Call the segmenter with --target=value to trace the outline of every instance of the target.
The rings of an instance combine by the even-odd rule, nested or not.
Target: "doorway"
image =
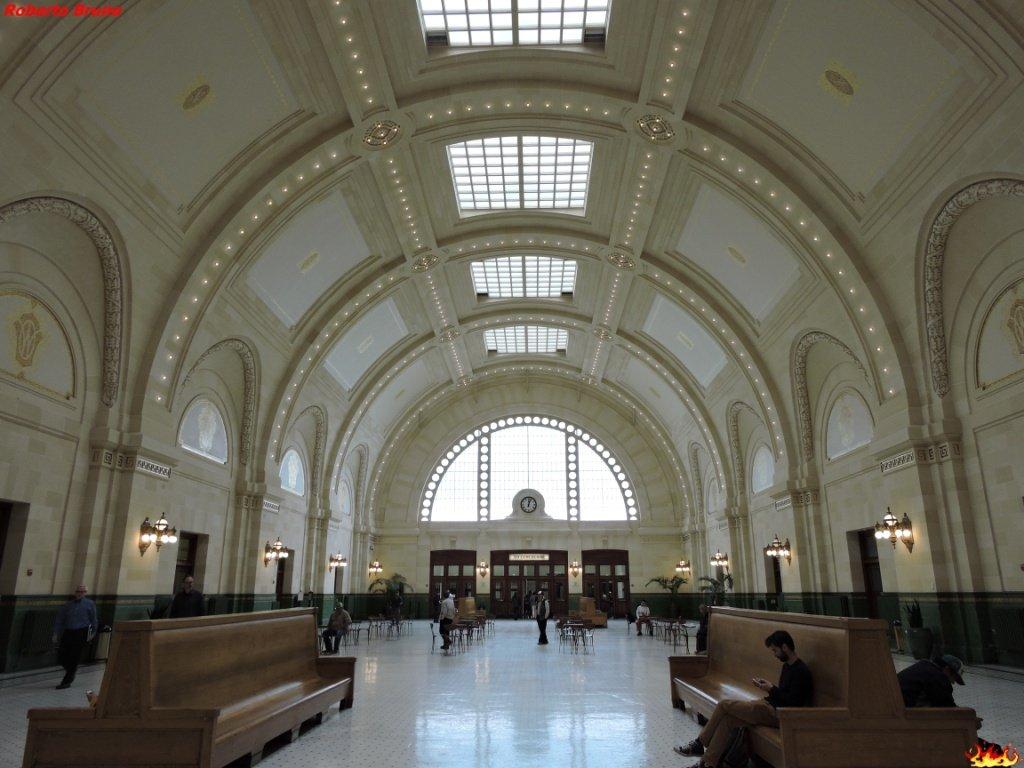
[[[179,538],[172,593],[176,593],[186,576],[191,575],[198,581],[196,573],[197,558],[199,546],[199,534],[180,532]]]
[[[529,618],[531,613],[527,596],[542,590],[547,593],[552,617],[568,615],[568,553],[564,550],[542,550],[524,549],[492,551],[491,600],[493,615],[502,618]]]
[[[873,529],[865,529],[857,532],[858,541],[863,581],[863,586],[869,618],[878,618],[878,600],[883,590],[880,566],[878,557],[877,542],[875,538]]]
[[[430,575],[431,615],[437,615],[444,592],[451,591],[457,598],[475,596],[476,588],[476,550],[466,550],[450,549],[448,550],[432,550],[430,554]]]
[[[607,550],[582,550],[583,577],[582,584],[584,596],[594,598],[598,609],[606,612],[611,617],[624,617],[630,612],[629,563],[629,550],[605,549]]]

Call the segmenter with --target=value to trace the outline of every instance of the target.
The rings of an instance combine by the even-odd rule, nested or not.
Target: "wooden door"
[[[630,610],[629,557],[628,550],[586,550],[582,551],[583,577],[583,596],[595,598],[598,609],[605,611],[612,617],[625,617]]]
[[[878,618],[878,597],[883,592],[880,566],[878,558],[877,541],[874,537],[874,529],[858,531],[858,538],[865,594],[869,618]]]
[[[453,592],[457,598],[476,596],[476,552],[472,550],[432,550],[430,556],[430,594],[432,615],[436,616],[440,603],[447,591]]]
[[[491,551],[492,572],[491,577],[491,611],[495,616],[503,618],[531,618],[531,613],[527,597],[542,589],[548,596],[552,617],[565,616],[568,612],[568,553],[563,550],[523,550]]]
[[[172,592],[176,592],[180,588],[185,576],[192,575],[195,579],[195,572],[199,539],[198,534],[182,532],[179,536],[174,578],[172,586]],[[200,585],[196,585],[197,590]]]

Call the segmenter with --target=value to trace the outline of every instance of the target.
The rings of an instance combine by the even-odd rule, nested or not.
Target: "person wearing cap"
[[[952,683],[965,685],[962,677],[963,663],[958,657],[947,654],[931,660],[921,660],[899,672],[897,676],[905,707],[957,707],[953,697]]]

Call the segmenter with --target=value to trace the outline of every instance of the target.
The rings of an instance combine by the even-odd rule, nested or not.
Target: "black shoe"
[[[686,745],[677,745],[674,749],[675,753],[685,756],[700,756],[704,755],[705,747],[699,739],[695,739]]]
[[[56,687],[57,690],[61,690],[70,688],[70,684],[71,683],[63,682],[57,686]]]

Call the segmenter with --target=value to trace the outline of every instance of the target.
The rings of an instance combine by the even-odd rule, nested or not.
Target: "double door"
[[[500,618],[531,618],[530,597],[542,589],[548,597],[552,616],[565,616],[568,612],[568,556],[565,550],[504,550],[491,552],[491,602],[493,615]]]
[[[598,609],[607,612],[610,617],[625,617],[630,610],[629,565],[628,550],[583,550],[582,555],[583,573],[582,584],[584,597],[594,597]]]
[[[432,608],[438,608],[445,594],[450,590],[458,598],[475,596],[476,588],[476,579],[475,550],[432,550],[430,557],[430,588]]]

